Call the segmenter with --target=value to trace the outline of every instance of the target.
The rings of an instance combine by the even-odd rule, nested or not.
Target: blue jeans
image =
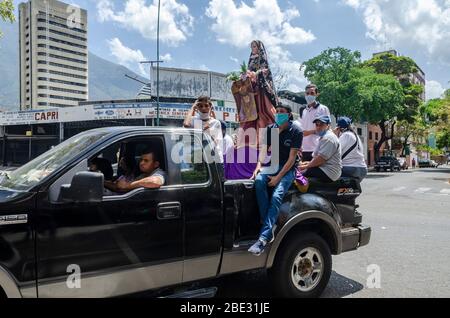
[[[269,243],[272,239],[272,230],[278,219],[280,208],[285,195],[290,188],[295,178],[295,169],[291,169],[281,180],[279,184],[273,189],[273,194],[271,200],[269,200],[268,185],[269,181],[269,176],[274,176],[276,175],[260,174],[256,177],[255,184],[256,195],[260,214],[263,225],[259,237]]]

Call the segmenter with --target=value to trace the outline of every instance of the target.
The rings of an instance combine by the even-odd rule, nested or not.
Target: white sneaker
[[[267,243],[260,239],[248,249],[248,253],[249,252],[256,256],[260,256],[264,251],[267,244]]]

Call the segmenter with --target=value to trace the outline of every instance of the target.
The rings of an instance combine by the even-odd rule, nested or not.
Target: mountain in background
[[[149,81],[134,73],[125,67],[108,61],[89,52],[89,100],[100,100],[131,99],[136,98],[136,96],[143,85],[135,81],[128,79],[123,75],[127,74],[145,82]],[[0,21],[0,29],[3,33],[3,36],[0,40],[0,110],[7,111],[14,111],[19,110],[19,96],[20,92],[19,77],[19,46],[18,23],[11,24]]]

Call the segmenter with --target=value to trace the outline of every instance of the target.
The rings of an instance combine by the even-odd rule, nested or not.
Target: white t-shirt
[[[234,143],[232,137],[228,135],[225,135],[224,139],[223,137],[223,153],[228,159],[228,157],[233,158],[234,154]]]
[[[202,121],[197,114],[192,121],[192,128],[198,129],[202,129],[205,133],[212,137],[212,138],[216,144],[215,148],[216,152],[217,160],[222,163],[223,161],[223,136],[220,121],[211,117],[208,121]],[[210,129],[203,130],[207,123]]]
[[[348,149],[350,149],[355,143],[358,138],[358,144],[355,149],[352,150],[342,161],[342,165],[345,167],[356,167],[367,168],[363,152],[363,146],[361,141],[359,137],[357,138],[355,133],[349,131],[342,133],[339,139],[341,146],[342,151],[342,155],[346,153]]]
[[[312,122],[319,116],[327,115],[331,117],[328,107],[319,103],[314,107],[308,107],[303,110],[302,117],[298,120],[302,126],[302,130],[305,131],[315,130],[315,124]],[[314,152],[318,146],[320,137],[314,134],[303,138],[302,151],[305,152]]]

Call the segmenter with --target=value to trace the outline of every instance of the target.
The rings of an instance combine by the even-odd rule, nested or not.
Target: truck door
[[[207,163],[205,159],[205,151],[201,134],[175,133],[173,136],[172,159],[177,165],[177,169],[180,173],[180,183],[184,188],[183,204],[185,215],[185,258],[183,274],[183,281],[186,282],[204,278],[214,277],[217,273],[219,268],[222,249],[223,231],[223,220],[221,183],[215,162]]]
[[[171,174],[169,173],[168,184],[158,189],[137,189],[125,194],[106,193],[101,203],[66,203],[54,201],[48,193],[42,193],[38,202],[39,217],[40,221],[37,232],[38,260],[38,289],[40,297],[100,297],[121,295],[139,292],[182,282],[183,256],[183,223],[182,206],[183,188],[171,185]],[[88,158],[99,157],[105,158],[107,153],[117,154],[123,147],[123,143],[127,144],[126,148],[135,151],[134,156],[138,159],[142,148],[150,148],[160,153],[162,169],[167,169],[167,156],[165,150],[165,137],[161,135],[130,138],[122,140]],[[81,164],[82,169],[87,169],[87,160]],[[111,147],[116,147],[117,151],[111,151]],[[114,158],[108,158],[113,164]],[[81,278],[78,285],[76,278]]]

